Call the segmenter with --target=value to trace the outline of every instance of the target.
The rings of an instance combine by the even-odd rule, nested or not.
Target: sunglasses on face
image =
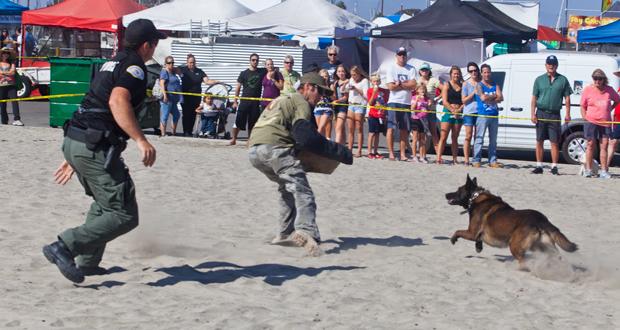
[[[600,81],[604,80],[604,77],[597,76],[592,78],[594,79],[592,80],[596,81]]]
[[[284,62],[284,64],[293,64],[293,62]]]
[[[337,54],[335,53],[328,53],[328,56],[337,56]]]
[[[174,64],[174,62],[166,62],[166,64]]]

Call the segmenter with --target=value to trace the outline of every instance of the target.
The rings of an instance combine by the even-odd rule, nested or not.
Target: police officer
[[[165,35],[159,32],[150,20],[140,19],[130,23],[125,32],[124,47],[112,60],[104,63],[92,81],[90,89],[65,129],[65,137],[62,148],[65,160],[54,174],[56,183],[64,185],[75,172],[86,193],[94,199],[83,225],[69,229],[59,234],[56,242],[43,247],[43,254],[51,263],[56,264],[62,274],[72,282],[81,283],[85,276],[106,274],[106,269],[99,267],[107,242],[130,231],[138,225],[138,210],[133,182],[120,154],[126,145],[125,141],[130,138],[135,141],[140,152],[144,166],[150,167],[155,163],[156,150],[146,139],[136,120],[136,113],[146,96],[145,62],[152,58],[159,39],[164,39]]]
[[[312,167],[317,168],[317,172],[325,173],[331,173],[336,166],[325,172],[318,168],[329,163],[339,163],[352,164],[353,160],[351,152],[344,146],[327,140],[317,132],[312,109],[323,96],[331,94],[331,89],[325,85],[325,81],[318,73],[312,72],[302,76],[299,92],[276,98],[264,110],[255,126],[249,141],[249,158],[252,165],[274,182],[278,184],[280,212],[280,229],[271,244],[304,247],[311,256],[320,256],[320,236],[316,220],[316,206],[313,192],[307,180],[306,173]],[[318,160],[318,167],[309,162]],[[304,153],[310,156],[304,158]]]

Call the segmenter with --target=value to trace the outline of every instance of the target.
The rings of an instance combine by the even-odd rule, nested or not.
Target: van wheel
[[[18,98],[22,98],[29,97],[32,91],[32,84],[31,79],[27,77],[22,75],[21,77],[20,75],[21,85],[17,92],[17,96]]]
[[[587,142],[582,131],[578,131],[572,133],[565,138],[562,147],[562,154],[563,158],[567,163],[572,164],[580,164],[579,157],[586,152]]]

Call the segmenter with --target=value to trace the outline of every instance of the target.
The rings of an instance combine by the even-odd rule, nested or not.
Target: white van
[[[609,79],[609,85],[617,91],[619,84],[618,78],[612,73],[619,70],[616,58],[605,55],[564,52],[559,52],[549,52],[518,54],[510,54],[493,57],[484,62],[491,66],[494,80],[501,88],[505,99],[500,105],[500,116],[508,117],[499,119],[498,148],[525,149],[534,151],[536,142],[535,125],[530,121],[531,113],[531,100],[534,81],[539,76],[546,73],[545,64],[546,57],[552,54],[558,58],[559,63],[558,72],[567,77],[575,94],[571,95],[571,114],[572,122],[563,126],[561,149],[565,162],[577,164],[579,155],[585,151],[586,142],[583,136],[583,122],[581,118],[580,108],[581,90],[592,83],[591,73],[598,68],[602,69]],[[564,118],[564,105],[561,112]],[[549,150],[548,140],[545,149]]]

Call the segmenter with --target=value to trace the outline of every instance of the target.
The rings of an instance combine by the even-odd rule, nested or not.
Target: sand
[[[358,158],[353,166],[341,166],[331,175],[311,174],[309,178],[316,195],[324,255],[317,258],[305,256],[303,249],[266,245],[276,230],[276,187],[248,163],[246,149],[205,140],[149,137],[159,153],[155,167],[147,169],[139,163],[136,145],[131,143],[124,155],[136,184],[141,217],[139,228],[109,244],[101,266],[112,268],[110,275],[89,277],[77,286],[66,280],[41,254],[41,247],[53,241],[61,230],[81,224],[90,201],[75,178],[65,186],[54,185],[52,174],[62,160],[60,129],[0,127],[0,167],[0,252],[0,328],[21,329],[65,328],[70,329],[519,329],[620,329],[620,208],[616,199],[620,192],[617,178],[609,181],[577,177],[578,166],[561,165],[562,176],[528,174],[533,163],[505,160],[508,169],[468,169],[462,166],[439,166]],[[444,195],[463,183],[467,173],[478,178],[480,184],[518,208],[538,208],[581,249],[574,254],[562,253],[562,261],[535,254],[530,262],[531,272],[519,271],[508,250],[487,247],[478,255],[472,242],[461,240],[453,246],[448,239],[456,229],[466,229],[467,217],[456,207],[447,205]]]

